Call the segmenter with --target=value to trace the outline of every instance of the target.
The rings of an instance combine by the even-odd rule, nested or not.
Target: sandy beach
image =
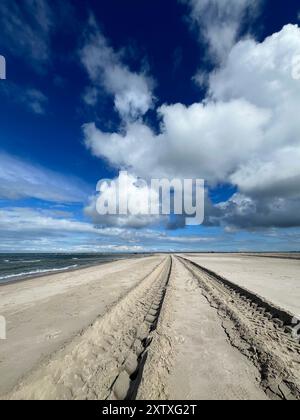
[[[277,255],[271,254],[267,257],[263,255],[259,257],[254,255],[248,256],[233,254],[203,254],[193,255],[191,254],[186,257],[202,266],[209,269],[218,274],[227,278],[241,286],[247,288],[286,310],[289,311],[300,318],[300,262],[294,254],[281,254]]]
[[[58,349],[82,330],[87,328],[97,317],[103,315],[111,305],[117,302],[120,297],[133,287],[160,262],[161,257],[151,258],[119,261],[85,269],[38,278],[0,287],[0,314],[7,319],[7,341],[0,341],[0,393],[6,392],[15,385],[18,379],[29,371],[43,359]]]
[[[300,310],[300,261],[276,257],[250,256],[235,254],[202,254],[170,255],[162,254],[149,257],[116,261],[107,264],[6,285],[0,288],[0,312],[7,320],[7,340],[0,340],[0,395],[2,399],[159,399],[163,400],[174,399],[200,400],[209,399],[233,400],[300,399],[300,353],[299,336],[294,334],[292,319]]]

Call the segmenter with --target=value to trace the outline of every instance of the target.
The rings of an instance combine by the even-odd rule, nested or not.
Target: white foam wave
[[[3,276],[0,277],[0,281],[3,280],[21,277],[24,277],[37,274],[50,273],[52,272],[63,271],[78,267],[77,263],[76,265],[69,266],[61,268],[46,269],[42,269],[26,272],[25,272]]]

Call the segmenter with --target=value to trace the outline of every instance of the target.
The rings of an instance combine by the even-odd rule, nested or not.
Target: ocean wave
[[[4,276],[0,276],[0,281],[3,280],[21,277],[24,277],[37,274],[49,273],[54,272],[63,271],[78,267],[77,263],[76,265],[69,266],[60,268],[46,269],[42,269],[26,272],[19,273],[15,274],[12,274]]]
[[[41,260],[28,260],[24,259],[18,260],[14,260],[4,259],[3,262],[6,263],[14,264],[19,263],[27,264],[28,262],[28,264],[33,263],[37,263],[43,261]]]

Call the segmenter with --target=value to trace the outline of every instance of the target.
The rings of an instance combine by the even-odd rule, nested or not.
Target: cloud
[[[91,17],[84,45],[80,52],[81,60],[86,70],[93,85],[86,93],[84,97],[88,105],[95,105],[97,96],[96,94],[99,89],[104,88],[106,92],[114,97],[114,104],[117,111],[123,119],[135,119],[145,114],[153,105],[153,96],[152,92],[153,82],[143,71],[139,73],[131,71],[127,65],[122,62],[121,53],[114,51],[100,31],[93,17]]]
[[[99,229],[95,228],[92,224],[75,220],[74,218],[60,216],[54,211],[21,207],[0,208],[0,225],[1,241],[0,250],[14,251],[23,250],[40,252],[61,251],[65,252],[70,251],[97,251],[96,246],[105,250],[105,248],[111,249],[112,240],[114,240],[116,249],[119,243],[116,239],[121,232],[115,228]]]
[[[95,244],[89,245],[85,245],[73,246],[72,248],[72,252],[93,252],[91,253],[100,252],[125,253],[137,253],[146,252],[145,248],[141,245],[108,245],[110,244],[103,245],[99,245]]]
[[[0,198],[14,200],[25,198],[32,198],[54,202],[69,203],[84,202],[88,194],[88,187],[82,182],[75,178],[70,177],[66,177],[57,173],[29,163],[8,154],[0,153]]]
[[[239,41],[232,49],[223,65],[209,77],[209,94],[203,102],[187,106],[180,104],[164,105],[158,109],[158,115],[161,121],[159,134],[154,133],[152,129],[141,121],[129,122],[117,132],[111,133],[101,131],[93,124],[87,124],[83,127],[85,143],[95,156],[106,159],[114,168],[127,168],[137,175],[147,179],[158,176],[203,178],[212,186],[218,183],[235,184],[239,192],[250,200],[254,200],[258,211],[261,197],[268,197],[270,204],[280,201],[283,212],[285,202],[289,213],[295,213],[294,222],[289,217],[289,223],[298,225],[299,221],[296,213],[299,188],[300,166],[298,165],[300,150],[300,121],[296,111],[299,107],[300,99],[299,81],[292,77],[293,56],[300,54],[300,28],[295,25],[287,25],[279,32],[267,38],[261,43],[248,39]],[[276,217],[271,224],[276,225]],[[257,223],[253,218],[253,225]]]
[[[48,62],[50,54],[50,36],[54,23],[54,16],[46,0],[25,0],[18,2],[7,0],[2,0],[0,11],[0,25],[2,34],[0,41],[0,45],[10,51],[11,54],[20,57],[39,70],[41,66]]]
[[[248,159],[249,155],[257,149],[262,141],[262,131],[269,118],[269,112],[263,109],[256,108],[242,98],[226,102],[219,102],[209,101],[192,105],[188,107],[178,104],[170,106],[164,106],[159,110],[162,117],[162,136],[166,139],[167,147],[161,160],[167,163],[166,167],[175,174],[177,172],[183,177],[191,176],[203,178],[212,184],[216,182],[224,182],[237,165]],[[250,143],[245,142],[241,149],[241,139],[252,139]]]
[[[25,88],[18,85],[9,81],[4,82],[6,83],[1,83],[0,88],[0,92],[8,98],[10,102],[13,102],[21,105],[28,110],[38,115],[44,115],[46,112],[46,107],[48,102],[48,98],[39,90],[34,88]]]
[[[291,197],[299,195],[300,176],[299,169],[300,147],[287,146],[275,150],[271,155],[262,156],[260,160],[256,159],[249,162],[239,168],[230,178],[232,182],[238,186],[240,191],[254,197]]]
[[[211,183],[220,181],[224,182],[240,163],[249,159],[249,155],[255,151],[263,141],[263,128],[269,119],[269,112],[263,109],[258,109],[244,100],[234,100],[229,102],[207,103],[194,104],[188,107],[181,104],[160,107],[158,111],[162,121],[160,134],[156,135],[149,127],[139,122],[128,125],[126,132],[114,133],[103,133],[93,124],[84,125],[85,143],[95,156],[106,158],[113,167],[125,167],[142,177],[148,178],[160,176],[187,178],[192,176],[205,179]],[[241,148],[241,139],[252,139]]]
[[[214,241],[213,237],[197,236],[186,237],[180,236],[169,236],[164,233],[148,229],[142,230],[135,230],[113,227],[98,227],[86,222],[76,220],[70,216],[67,218],[59,215],[54,211],[36,208],[16,207],[11,207],[7,208],[0,208],[0,233],[1,237],[0,248],[1,251],[23,251],[48,252],[52,251],[61,252],[136,252],[145,250],[170,249],[170,246],[177,247],[188,242],[193,246],[204,244]]]
[[[224,61],[231,49],[237,41],[244,24],[249,20],[253,19],[257,14],[259,9],[264,0],[179,0],[183,3],[186,3],[190,9],[190,20],[192,24],[199,32],[200,38],[206,42],[208,46],[211,58],[218,63]]]
[[[294,228],[300,226],[300,194],[296,197],[269,197],[253,198],[237,192],[228,202],[217,205],[220,211],[218,217],[211,217],[213,224],[219,224],[224,226],[242,229],[247,229],[251,230],[267,228]]]
[[[102,226],[115,226],[139,229],[152,224],[158,224],[163,218],[158,215],[151,215],[149,209],[150,197],[152,197],[154,205],[159,206],[159,195],[146,184],[142,184],[140,180],[132,174],[122,173],[119,177],[102,183],[101,190],[98,195],[90,198],[90,202],[85,208],[85,214],[90,217],[94,224]],[[130,214],[119,215],[119,200],[124,202],[130,211]],[[116,210],[116,214],[100,214],[99,209],[100,208],[99,201],[101,198],[101,209],[107,209],[110,203],[111,210]]]
[[[270,117],[261,134],[261,140],[255,153],[249,154],[248,161],[239,163],[239,167],[234,170],[230,177],[231,182],[237,185],[243,193],[254,195],[263,195],[283,196],[299,193],[299,181],[300,171],[297,162],[300,152],[300,122],[295,111],[299,107],[300,97],[299,82],[292,77],[292,69],[293,57],[300,54],[300,30],[298,26],[287,25],[278,33],[274,34],[261,43],[250,40],[241,41],[234,47],[229,55],[226,65],[210,77],[210,95],[213,101],[231,101],[242,97],[250,104],[258,109],[264,109],[269,113]],[[249,138],[243,141],[255,142],[258,140]]]
[[[100,228],[86,222],[76,220],[71,214],[65,215],[57,213],[56,209],[45,209],[21,207],[11,207],[7,208],[0,208],[0,234],[1,238],[0,247],[1,252],[22,252],[26,251],[37,252],[124,252],[157,251],[178,252],[183,250],[250,250],[255,246],[262,250],[270,249],[283,250],[299,249],[299,230],[292,230],[286,229],[281,233],[274,229],[266,233],[253,233],[241,234],[233,229],[227,229],[228,233],[224,233],[219,229],[208,233],[206,229],[202,234],[171,235],[161,231],[147,229],[136,230],[113,227]]]
[[[35,234],[41,232],[52,231],[56,234],[59,232],[64,233],[69,232],[76,233],[89,233],[104,234],[111,236],[115,236],[121,232],[113,229],[102,229],[102,230],[95,228],[92,224],[68,218],[58,217],[56,213],[48,210],[19,207],[12,207],[10,208],[4,208],[0,209],[0,228],[2,231],[21,232],[28,234],[28,231]]]

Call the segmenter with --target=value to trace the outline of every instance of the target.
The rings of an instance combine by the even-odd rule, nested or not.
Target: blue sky
[[[121,1],[2,0],[0,8],[0,54],[7,59],[7,79],[0,82],[0,251],[152,251],[207,250],[211,251],[250,250],[299,250],[300,206],[300,123],[297,115],[300,103],[300,80],[293,76],[295,63],[300,55],[299,1],[291,0],[286,4],[279,0],[207,0]],[[204,178],[207,186],[205,224],[198,227],[184,227],[180,219],[171,225],[165,221],[141,220],[97,217],[94,206],[96,182],[102,178],[117,178],[120,169],[126,169],[134,177]]]

